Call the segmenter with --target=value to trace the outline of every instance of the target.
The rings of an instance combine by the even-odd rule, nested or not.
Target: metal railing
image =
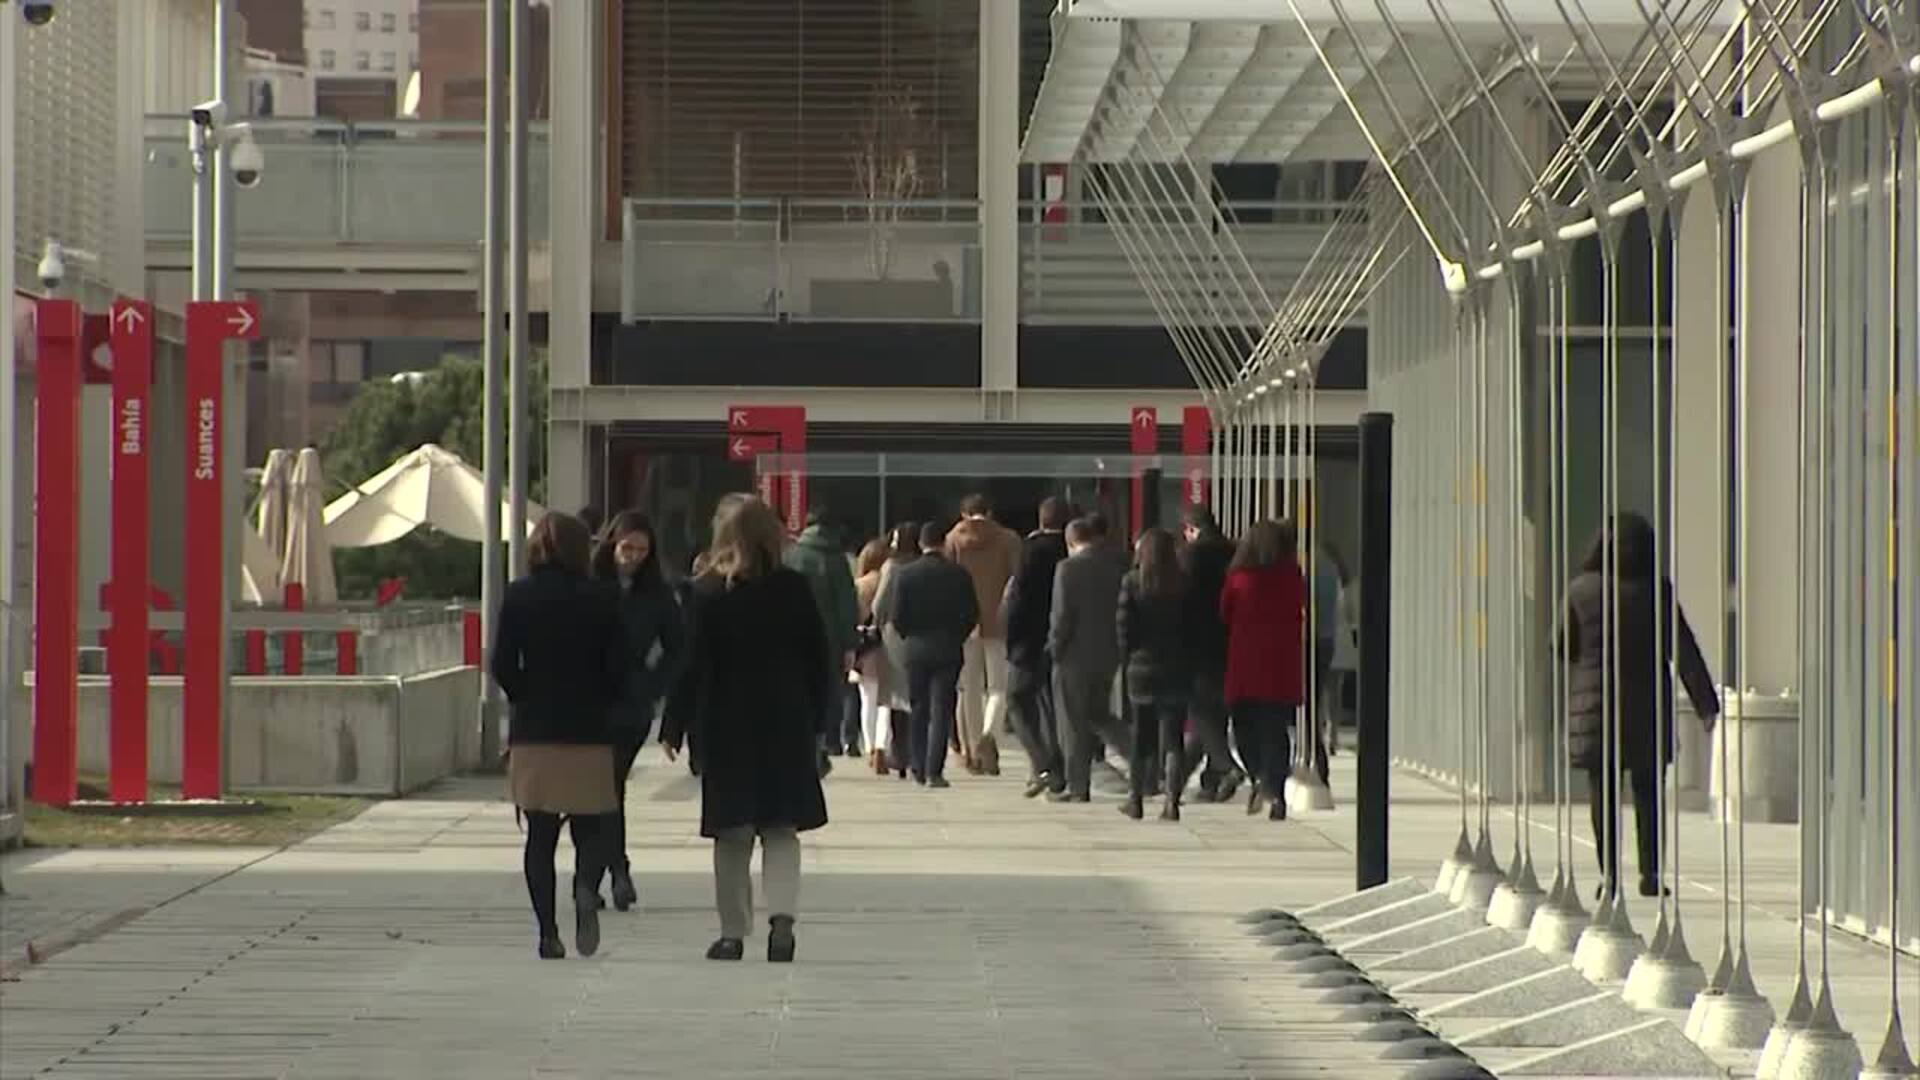
[[[624,201],[622,314],[627,321],[688,319],[977,322],[980,310],[980,230],[977,204],[970,201],[885,202],[784,199],[648,199]],[[1022,319],[1033,322],[1154,325],[1154,309],[1109,226],[1093,206],[1028,202],[1021,207]],[[1343,203],[1266,201],[1232,204],[1236,233],[1256,271],[1280,294],[1303,269]]]
[[[463,247],[479,245],[484,224],[484,144],[481,124],[406,121],[357,123],[301,118],[250,120],[253,136],[266,158],[266,171],[257,187],[236,189],[237,243],[345,243],[402,247]],[[186,146],[187,116],[147,116],[144,189],[148,240],[184,242],[190,235],[192,168]],[[535,125],[531,140],[528,195],[530,236],[535,244],[545,241],[548,221],[549,147],[545,125]]]

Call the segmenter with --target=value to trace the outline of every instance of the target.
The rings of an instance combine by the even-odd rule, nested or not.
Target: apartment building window
[[[332,30],[336,28],[336,14],[331,8],[322,8],[313,13],[313,28],[321,30]]]
[[[390,50],[385,50],[380,55],[380,70],[383,72],[393,72],[396,68],[396,55],[394,51]]]
[[[363,11],[356,13],[355,22],[356,30],[363,31],[371,31],[371,14]]]
[[[417,12],[410,12],[408,16],[408,30],[412,33],[418,33],[419,29],[419,16]]]
[[[381,15],[381,32],[387,34],[395,33],[397,28],[397,17],[395,13],[391,12],[386,12]]]
[[[354,63],[355,70],[364,72],[371,70],[371,60],[370,53],[365,50],[358,50],[355,52]]]
[[[322,71],[335,71],[337,59],[335,50],[330,48],[319,50],[319,66]]]

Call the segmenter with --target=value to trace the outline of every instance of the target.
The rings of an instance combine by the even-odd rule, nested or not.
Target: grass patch
[[[379,800],[361,797],[258,794],[247,797],[260,805],[259,811],[218,817],[200,813],[142,809],[141,813],[122,815],[97,810],[73,811],[28,801],[24,815],[24,840],[27,846],[43,848],[86,848],[191,845],[280,847],[306,839],[338,823],[350,820]],[[82,778],[78,793],[81,800],[98,800],[107,797],[103,781]],[[154,800],[177,799],[178,789],[155,785],[149,793]]]

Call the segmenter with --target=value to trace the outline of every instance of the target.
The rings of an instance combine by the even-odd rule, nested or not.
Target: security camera
[[[39,27],[48,25],[54,20],[56,13],[56,0],[22,0],[20,6],[23,20],[31,26]]]
[[[242,188],[253,188],[261,182],[266,166],[265,156],[250,132],[243,128],[234,144],[230,157],[230,165],[236,184]]]
[[[57,292],[64,283],[67,271],[62,246],[56,241],[49,239],[45,244],[42,256],[37,266],[36,275],[44,290],[51,292]]]
[[[227,117],[227,106],[224,101],[216,99],[202,103],[193,107],[190,112],[193,122],[199,127],[217,129],[225,125]]]

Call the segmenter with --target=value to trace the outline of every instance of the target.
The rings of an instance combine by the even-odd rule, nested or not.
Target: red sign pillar
[[[1208,468],[1211,449],[1211,416],[1206,406],[1187,406],[1183,411],[1181,438],[1184,460],[1183,481],[1183,503],[1188,506],[1203,506],[1209,503]]]
[[[1154,406],[1136,406],[1130,412],[1130,448],[1133,455],[1140,456],[1152,455],[1158,451],[1159,434],[1157,410]],[[1136,462],[1131,471],[1130,525],[1129,542],[1144,530],[1145,489],[1142,465]]]
[[[227,553],[223,542],[227,512],[223,463],[223,412],[226,380],[225,345],[230,340],[257,337],[258,313],[252,302],[198,301],[188,304],[186,394],[187,418],[185,571],[182,796],[188,799],[217,799],[222,793],[222,713],[226,674]]]
[[[728,453],[731,460],[749,460],[768,452],[804,457],[806,450],[806,414],[803,406],[731,406],[728,411]],[[796,461],[777,477],[761,476],[759,493],[781,514],[789,529],[797,531],[804,525],[807,511],[807,480],[804,465]],[[749,440],[743,447],[735,444],[741,439]]]
[[[76,303],[64,300],[40,300],[36,309],[36,482],[35,517],[33,798],[46,804],[70,804],[77,795],[78,590],[79,472],[79,411],[82,388],[80,345],[82,316]]]
[[[148,432],[152,378],[152,310],[145,301],[125,300],[115,302],[110,314],[112,367],[111,576],[108,652],[110,724],[109,795],[114,802],[137,803],[148,799],[148,680],[151,501]]]

